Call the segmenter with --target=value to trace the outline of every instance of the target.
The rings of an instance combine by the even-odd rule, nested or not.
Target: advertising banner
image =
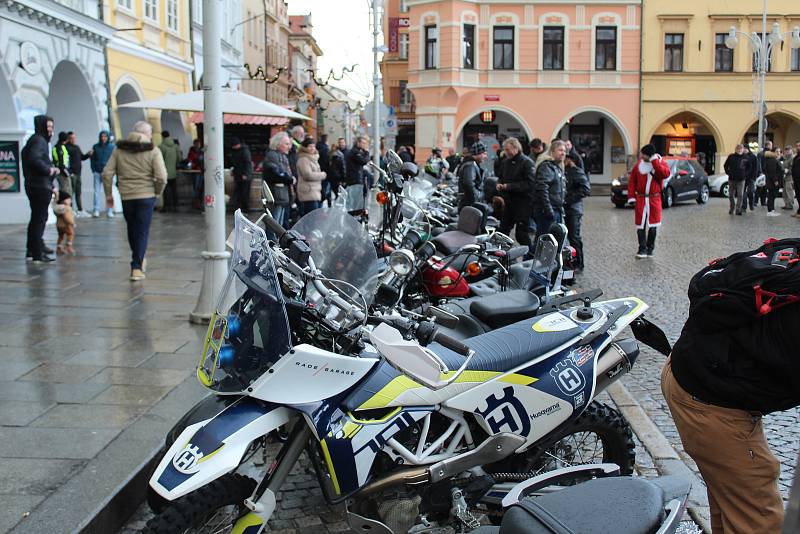
[[[21,191],[21,178],[19,162],[19,145],[18,141],[0,141],[0,193],[15,193]]]

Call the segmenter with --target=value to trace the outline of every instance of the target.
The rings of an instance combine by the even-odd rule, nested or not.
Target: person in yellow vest
[[[69,170],[70,162],[69,154],[66,145],[68,137],[67,133],[62,131],[58,135],[58,140],[56,144],[52,149],[52,161],[54,166],[58,168],[59,172],[57,177],[58,181],[59,190],[65,192],[71,196],[73,191],[71,183]]]

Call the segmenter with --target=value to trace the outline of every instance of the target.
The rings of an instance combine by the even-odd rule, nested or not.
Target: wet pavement
[[[203,244],[203,223],[200,215],[156,215],[151,236],[147,281],[129,283],[128,250],[123,219],[78,219],[76,256],[62,258],[54,265],[33,265],[24,261],[24,226],[0,226],[0,355],[4,370],[0,375],[0,478],[0,531],[39,532],[73,531],[161,444],[166,429],[203,394],[191,372],[206,329],[188,324],[188,315],[194,306],[203,268],[198,256]],[[636,260],[632,210],[617,210],[605,196],[588,199],[584,221],[587,268],[580,285],[602,287],[607,297],[638,295],[652,306],[648,314],[675,342],[687,313],[686,287],[691,276],[711,259],[758,246],[767,236],[784,237],[800,235],[800,221],[785,215],[768,219],[764,210],[743,217],[727,216],[727,199],[714,199],[704,207],[689,202],[666,211],[653,260]],[[297,466],[272,528],[289,532],[339,532],[347,530],[339,510],[326,507],[307,466]],[[664,358],[645,349],[631,374],[623,378],[625,385],[688,464],[695,467],[683,452],[657,382]],[[797,409],[765,418],[766,435],[782,463],[781,488],[787,495],[800,443]],[[657,474],[652,458],[639,445],[637,471],[647,477]],[[131,520],[124,533],[139,531],[147,517],[146,505]],[[52,245],[56,229],[48,227],[46,241]]]

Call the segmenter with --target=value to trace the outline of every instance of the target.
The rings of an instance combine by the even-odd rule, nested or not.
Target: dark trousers
[[[800,214],[800,178],[795,178],[793,179],[795,195],[798,203],[797,213]]]
[[[246,177],[238,176],[234,176],[234,189],[232,201],[231,203],[234,210],[239,209],[244,213],[249,212],[250,180]]]
[[[301,217],[321,207],[322,203],[321,201],[298,201],[298,210]]]
[[[552,215],[547,215],[540,212],[534,213],[533,217],[536,225],[536,236],[538,236],[549,232],[551,226],[555,223],[563,223],[562,213],[558,211],[554,211]]]
[[[768,198],[767,203],[767,208],[769,212],[774,211],[775,199],[778,197],[779,185],[771,180],[767,180],[767,186],[766,186]]]
[[[131,247],[131,269],[141,269],[147,247],[150,226],[156,198],[151,198],[130,200],[122,201],[123,213],[127,226],[127,233],[130,249]]]
[[[576,250],[576,266],[579,270],[584,268],[583,242],[581,235],[581,226],[583,214],[576,210],[566,210],[565,223],[568,230],[568,238],[570,245]]]
[[[746,209],[749,205],[749,210],[753,210],[755,206],[755,192],[756,188],[754,179],[748,178],[745,183],[745,199],[746,201],[744,205]]]
[[[641,253],[645,252],[651,254],[654,250],[657,233],[657,227],[651,227],[647,230],[643,229],[637,229],[637,235],[640,254]]]
[[[178,205],[177,184],[177,178],[168,179],[163,195],[164,204],[163,205],[165,211],[173,211],[177,210]]]
[[[29,200],[31,212],[31,216],[27,231],[27,254],[36,259],[40,258],[44,253],[43,249],[44,247],[43,236],[48,216],[48,209],[52,195],[51,191],[47,189],[37,189],[31,188],[26,191]]]
[[[81,178],[80,174],[70,174],[70,181],[72,190],[72,194],[73,202],[76,206],[78,211],[82,211],[81,190]]]
[[[767,203],[767,186],[757,186],[755,189],[756,204],[759,204],[764,207]]]
[[[509,236],[513,226],[515,230],[515,238],[520,245],[528,246],[530,254],[533,252],[530,237],[528,232],[529,220],[529,215],[524,213],[515,213],[511,206],[507,205],[500,223],[499,231]]]

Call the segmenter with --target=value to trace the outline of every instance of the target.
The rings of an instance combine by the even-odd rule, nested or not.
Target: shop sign
[[[389,53],[397,53],[399,50],[399,29],[409,27],[409,18],[389,17],[389,26],[388,37]]]
[[[500,95],[484,95],[484,101],[489,102],[499,102],[500,100]]]
[[[415,124],[415,119],[411,118],[412,119],[403,118],[399,118],[401,119],[397,119],[397,122],[398,126],[414,126]]]
[[[19,143],[16,141],[0,141],[0,193],[15,193],[20,191],[19,148]]]

